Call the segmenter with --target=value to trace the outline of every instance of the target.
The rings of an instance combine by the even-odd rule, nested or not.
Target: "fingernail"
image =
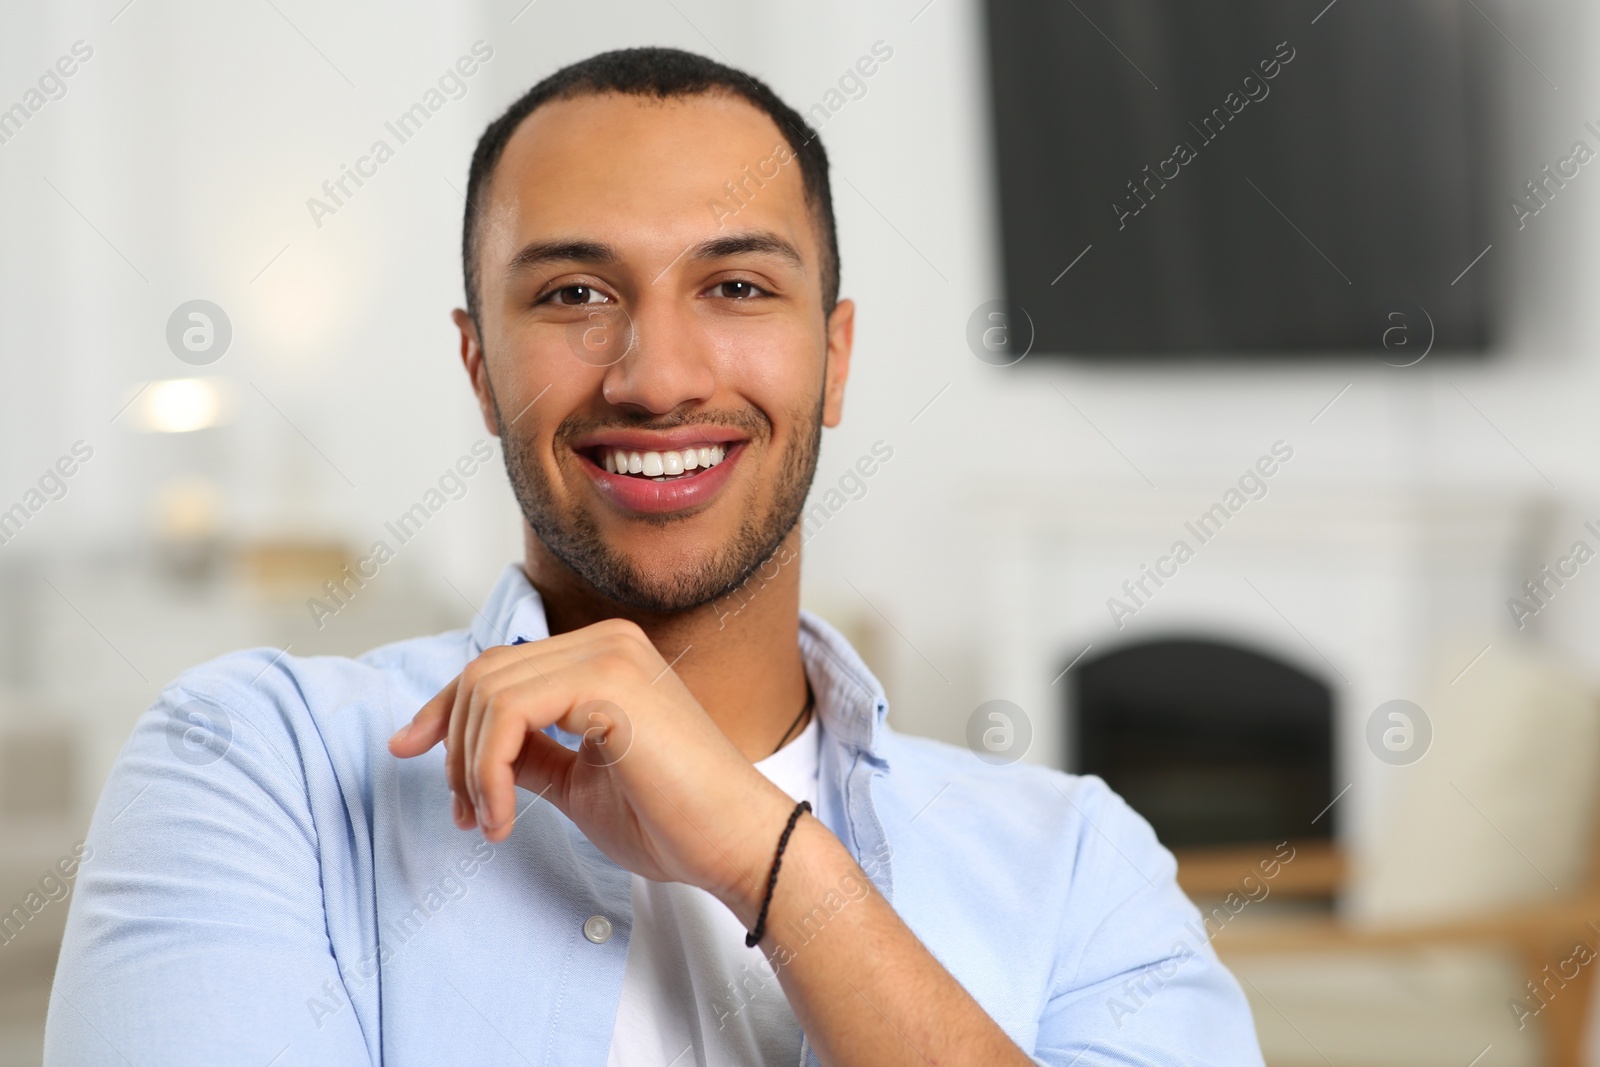
[[[460,796],[456,794],[452,794],[453,819],[458,826],[463,822],[464,816],[464,807]]]
[[[394,733],[389,740],[392,743],[398,741],[402,741],[412,728],[412,723],[407,723]]]

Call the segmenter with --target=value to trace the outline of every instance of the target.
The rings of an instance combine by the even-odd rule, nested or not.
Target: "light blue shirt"
[[[497,846],[453,826],[440,746],[416,760],[394,759],[387,738],[484,648],[548,635],[542,602],[518,565],[508,566],[470,629],[386,645],[357,659],[287,656],[266,648],[226,655],[181,675],[138,722],[104,788],[87,837],[94,858],[82,865],[49,1007],[44,1062],[52,1067],[111,1064],[141,1067],[505,1064],[604,1067],[629,951],[631,880],[552,805],[519,788],[520,814],[511,837]],[[1212,951],[1198,912],[1175,884],[1175,863],[1144,821],[1100,781],[1028,765],[992,766],[966,750],[891,731],[883,690],[842,637],[814,615],[802,614],[800,640],[822,730],[818,817],[836,833],[919,938],[1017,1044],[1042,1064],[1080,1067],[1261,1064],[1247,1001]]]

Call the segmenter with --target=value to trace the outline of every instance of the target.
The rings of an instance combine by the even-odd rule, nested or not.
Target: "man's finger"
[[[447,733],[449,712],[454,703],[455,693],[460,681],[459,674],[422,707],[412,719],[389,739],[388,746],[392,754],[399,758],[411,758],[431,750]]]
[[[496,774],[488,774],[480,787],[488,802],[483,827],[485,838],[496,843],[505,839],[513,831],[519,800],[515,787],[519,786],[545,799],[564,811],[571,767],[578,757],[575,753],[539,730],[528,730],[521,735],[523,747],[504,768],[505,782]]]
[[[480,801],[477,778],[470,770],[472,755],[478,745],[482,707],[494,690],[504,687],[514,676],[520,680],[529,671],[546,681],[562,668],[591,660],[598,634],[606,624],[601,623],[552,638],[515,646],[496,646],[486,650],[461,673],[445,727],[448,733],[446,766],[448,785],[458,802],[456,825],[466,830],[476,824],[476,808]],[[570,715],[572,703],[568,700],[563,711]],[[486,688],[485,682],[494,677],[497,684]]]
[[[517,648],[515,657],[499,657],[488,670],[477,677],[464,703],[464,731],[461,747],[464,798],[476,809],[482,802],[480,784],[473,770],[473,756],[479,745],[478,739],[487,716],[489,703],[507,690],[543,676],[533,654]]]
[[[468,761],[482,706],[488,694],[530,671],[537,674],[539,670],[529,646],[496,646],[485,651],[463,671],[462,680],[456,691],[449,729],[449,744],[446,765],[449,786],[459,801],[463,816],[456,824],[466,830],[474,824],[474,810],[478,802],[476,783],[468,773]]]
[[[561,717],[566,710],[563,694],[543,674],[493,687],[493,711],[489,710],[487,695],[474,702],[478,728],[469,735],[466,753],[467,773],[480,824],[493,829],[510,816],[509,805],[514,803],[514,764],[530,737]]]
[[[446,761],[447,784],[457,800],[456,811],[458,815],[464,815],[463,809],[470,809],[465,781],[465,765],[463,748],[472,691],[476,684],[477,672],[474,668],[479,661],[474,661],[464,672],[453,696],[448,726],[449,737]],[[470,817],[456,818],[457,825],[464,829],[470,827]]]
[[[488,823],[490,811],[482,773],[481,752],[485,741],[495,730],[506,730],[520,737],[542,728],[542,701],[551,700],[546,672],[530,660],[525,663],[511,664],[480,682],[473,695],[463,753],[468,791],[480,824]],[[521,747],[519,741],[505,756],[507,763],[515,759]],[[499,818],[504,819],[508,815],[501,809]]]

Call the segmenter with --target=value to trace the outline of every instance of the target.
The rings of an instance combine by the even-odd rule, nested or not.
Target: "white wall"
[[[963,342],[968,313],[999,293],[981,19],[971,0],[869,4],[622,3],[596,13],[551,3],[349,5],[332,10],[301,0],[238,6],[113,1],[80,8],[9,9],[0,19],[0,105],[81,38],[95,55],[0,155],[0,502],[10,503],[77,438],[94,443],[96,457],[2,554],[8,559],[141,543],[154,488],[185,469],[209,472],[225,487],[228,522],[235,531],[327,530],[364,545],[482,433],[454,352],[448,309],[460,300],[457,242],[467,157],[482,126],[525,87],[563,63],[608,47],[650,43],[684,46],[747,67],[803,111],[879,39],[895,54],[822,131],[833,160],[846,292],[862,305],[846,424],[827,438],[818,480],[825,486],[881,437],[895,457],[810,543],[807,597],[845,622],[893,621],[879,636],[899,725],[956,740],[992,676],[978,660],[979,560],[988,551],[978,496],[1000,474],[1095,498],[1158,487],[1214,495],[1277,438],[1294,441],[1293,488],[1302,493],[1442,488],[1549,498],[1600,517],[1593,315],[1600,178],[1587,173],[1525,231],[1490,252],[1527,275],[1518,332],[1506,357],[1480,365],[1390,368],[1365,358],[1318,368],[1254,366],[1089,368],[1033,356],[1011,369],[982,365]],[[1500,25],[1561,87],[1554,91],[1514,55],[1506,69],[1527,110],[1504,157],[1509,173],[1531,175],[1600,114],[1588,73],[1596,35],[1588,12],[1552,1],[1499,11]],[[165,318],[179,302],[202,295],[224,306],[236,327],[232,351],[211,369],[236,383],[240,412],[231,427],[182,438],[144,438],[109,420],[139,381],[186,373],[163,345]],[[426,581],[441,574],[476,599],[517,548],[514,506],[497,473],[438,519],[403,563]],[[493,46],[495,59],[337,214],[315,226],[304,203],[479,38]],[[1585,574],[1541,622],[1589,658],[1588,621],[1600,617],[1600,579]],[[111,653],[85,633],[84,655],[121,671]],[[221,649],[183,646],[159,661],[191,662]],[[1347,384],[1350,390],[1313,424],[1310,419]],[[1312,641],[1333,619],[1305,620]]]

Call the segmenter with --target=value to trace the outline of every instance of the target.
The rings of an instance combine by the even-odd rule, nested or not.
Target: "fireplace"
[[[1037,478],[1010,483],[998,476],[979,485],[975,498],[983,545],[976,605],[978,677],[970,700],[1009,699],[1030,716],[1033,743],[1026,758],[1045,765],[1103,772],[1167,838],[1246,836],[1241,821],[1218,810],[1191,818],[1181,804],[1220,809],[1225,800],[1255,811],[1253,830],[1262,834],[1283,790],[1299,797],[1292,841],[1318,833],[1356,859],[1380,836],[1402,771],[1372,757],[1364,731],[1372,711],[1390,699],[1418,699],[1443,639],[1506,631],[1505,598],[1540,561],[1527,561],[1549,534],[1535,500],[1508,501],[1503,491],[1355,492],[1319,484],[1277,486],[1256,512],[1243,512],[1131,618],[1114,619],[1106,601],[1171,547],[1186,518],[1206,511],[1217,490],[1179,478],[1113,491],[1082,483],[1042,489]],[[1257,658],[1331,693],[1334,776],[1308,811],[1301,789],[1283,786],[1285,768],[1263,767],[1256,748],[1284,724],[1261,711]],[[1214,669],[1181,684],[1166,675],[1191,669],[1137,656],[1137,649],[1208,643],[1246,654],[1243,668],[1219,680]],[[1129,708],[1122,747],[1079,758],[1079,692]],[[1165,707],[1203,748],[1170,754],[1170,741],[1126,748],[1127,734]],[[904,676],[929,679],[913,698],[934,703],[949,687],[925,669]],[[1149,679],[1116,680],[1111,662],[1137,663]],[[1107,680],[1081,688],[1079,674],[1105,659]],[[1236,728],[1235,716],[1261,714],[1266,735]],[[1168,753],[1170,774],[1150,770],[1157,751]],[[1246,803],[1245,778],[1267,800]],[[1239,766],[1241,781],[1212,784]],[[1155,723],[1148,731],[1158,739],[1172,724]],[[1104,725],[1091,707],[1089,723]]]
[[[1169,849],[1333,837],[1335,812],[1323,813],[1333,795],[1334,722],[1332,692],[1328,684],[1281,660],[1240,646],[1201,639],[1167,638],[1123,646],[1075,666],[1068,713],[1069,767],[1078,773],[1099,775],[1150,823]]]

